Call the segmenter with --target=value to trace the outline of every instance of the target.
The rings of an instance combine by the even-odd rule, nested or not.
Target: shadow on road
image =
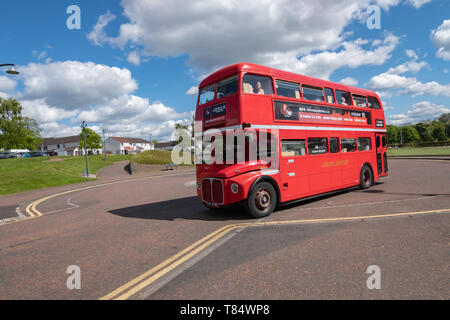
[[[130,218],[162,220],[174,221],[177,220],[193,220],[216,221],[241,220],[248,220],[249,218],[245,211],[239,207],[235,207],[218,210],[212,210],[204,207],[197,196],[190,197],[171,200],[136,206],[122,208],[109,211],[109,213],[123,217]]]

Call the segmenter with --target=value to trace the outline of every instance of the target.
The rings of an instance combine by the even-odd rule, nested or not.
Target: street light
[[[10,66],[11,68],[7,71],[6,72],[7,74],[14,75],[18,75],[19,73],[19,72],[15,70],[14,65],[16,64],[0,64],[0,67]]]
[[[86,162],[86,177],[89,178],[89,169],[88,160],[87,147],[86,138],[86,134],[85,130],[87,126],[87,124],[84,120],[81,125],[82,131],[84,138],[84,146]]]

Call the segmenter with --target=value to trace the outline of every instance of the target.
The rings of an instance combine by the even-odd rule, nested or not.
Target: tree
[[[396,144],[400,142],[400,129],[397,127],[393,125],[387,125],[387,143],[391,145],[394,144]]]
[[[23,108],[17,100],[12,98],[8,99],[4,99],[0,98],[0,148],[7,149],[22,149],[35,150],[38,144],[42,141],[38,124],[35,120],[28,117],[23,117],[22,112]]]
[[[445,113],[440,116],[438,121],[443,123],[446,124],[450,124],[450,113]]]
[[[434,138],[438,141],[445,141],[447,140],[446,131],[445,125],[439,122],[432,127],[434,127],[433,130],[432,134]]]
[[[432,134],[432,128],[431,124],[423,122],[420,122],[414,126],[418,133],[419,133],[422,142],[431,142],[435,140],[435,139]]]
[[[412,126],[406,126],[401,128],[401,132],[403,137],[403,142],[406,143],[420,142],[421,139],[419,134],[416,129]]]
[[[157,144],[159,143],[158,140],[152,140],[151,142],[156,145]]]
[[[85,128],[86,140],[87,149],[93,150],[94,149],[100,149],[101,147],[101,143],[102,141],[101,136],[91,129],[87,128]],[[84,150],[84,141],[83,130],[80,134],[80,148]]]

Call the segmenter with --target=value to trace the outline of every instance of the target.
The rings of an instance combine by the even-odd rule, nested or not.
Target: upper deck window
[[[276,80],[276,82],[277,94],[280,96],[300,99],[300,85],[297,83],[290,82],[278,80]]]
[[[238,86],[238,76],[236,75],[231,77],[230,77],[219,82],[217,88],[217,98],[219,99],[233,94],[237,92]]]
[[[304,99],[314,101],[320,101],[320,102],[324,101],[323,94],[323,89],[319,87],[310,86],[306,85],[303,85],[303,95]]]
[[[246,74],[243,78],[243,89],[244,93],[251,93],[265,95],[273,95],[273,91],[272,80],[270,77],[253,75],[251,74]]]
[[[199,97],[199,104],[201,105],[209,102],[213,100],[214,100],[215,86],[216,85],[212,84],[200,90]]]
[[[353,102],[355,107],[360,107],[365,108],[367,107],[367,103],[366,98],[365,96],[353,95]]]
[[[381,109],[380,105],[378,101],[379,100],[374,97],[370,97],[369,95],[368,99],[368,103],[370,108],[373,109]]]
[[[332,104],[336,103],[333,91],[333,89],[329,88],[325,88],[326,103],[327,102],[331,104]]]
[[[341,105],[345,105],[347,106],[351,105],[351,96],[349,92],[342,91],[338,90],[336,90],[336,95],[337,103]]]

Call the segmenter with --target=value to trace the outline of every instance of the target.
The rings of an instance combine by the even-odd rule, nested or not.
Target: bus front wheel
[[[373,183],[373,174],[371,168],[366,165],[361,169],[360,180],[360,188],[364,190],[369,188]]]
[[[245,209],[252,217],[257,218],[261,218],[269,216],[274,210],[277,204],[277,194],[274,188],[271,183],[265,182],[260,182],[253,189],[250,193],[245,203]]]

